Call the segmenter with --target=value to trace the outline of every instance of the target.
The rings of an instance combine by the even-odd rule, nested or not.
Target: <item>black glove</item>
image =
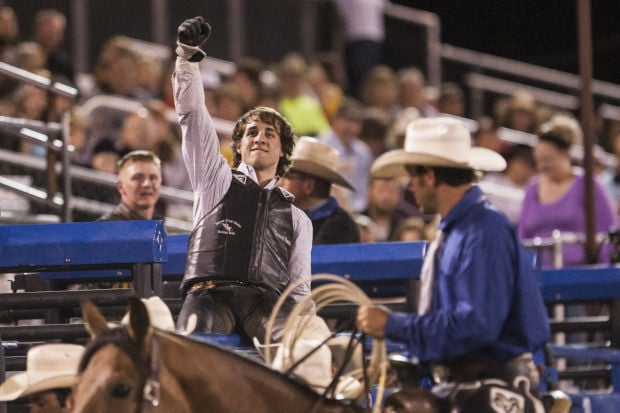
[[[203,59],[207,54],[200,48],[206,41],[210,35],[211,29],[210,25],[204,21],[203,17],[199,16],[197,17],[185,20],[177,29],[178,34],[176,54],[192,62],[197,62]]]

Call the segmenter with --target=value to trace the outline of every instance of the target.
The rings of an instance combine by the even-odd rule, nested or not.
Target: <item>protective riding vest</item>
[[[224,282],[236,282],[258,286],[282,292],[289,283],[289,261],[294,234],[291,205],[294,200],[294,196],[281,188],[264,189],[243,173],[234,171],[230,188],[220,203],[200,220],[192,231],[188,243],[188,251],[185,272],[181,287],[184,293],[196,282],[210,280]]]

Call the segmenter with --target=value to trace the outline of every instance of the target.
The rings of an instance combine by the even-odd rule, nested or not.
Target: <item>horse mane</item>
[[[171,332],[158,329],[154,329],[154,333],[163,338],[180,343],[185,346],[193,346],[218,353],[218,357],[226,357],[237,360],[248,367],[272,376],[280,380],[284,380],[309,396],[314,398],[322,396],[312,389],[302,380],[273,369],[252,359],[247,356],[235,352],[230,349],[215,342],[198,340],[197,339]],[[332,400],[326,397],[325,400]]]
[[[367,411],[351,400],[345,401],[332,399],[319,394],[303,381],[275,370],[245,355],[237,353],[228,348],[217,343],[204,341],[152,327],[146,337],[146,341],[141,340],[139,345],[135,340],[127,325],[105,330],[96,336],[88,343],[78,369],[79,375],[87,370],[89,363],[97,352],[108,345],[112,345],[125,354],[135,363],[136,370],[142,372],[142,381],[148,377],[151,367],[151,347],[153,340],[158,340],[160,345],[166,348],[159,356],[161,363],[167,363],[166,359],[170,354],[171,346],[178,347],[182,354],[190,354],[198,358],[216,360],[220,368],[229,368],[242,370],[246,372],[245,377],[263,385],[271,386],[275,389],[285,389],[300,405],[321,406],[321,411],[328,412],[362,412]],[[172,367],[176,368],[180,366],[167,364],[168,370]],[[313,406],[310,410],[315,411]]]

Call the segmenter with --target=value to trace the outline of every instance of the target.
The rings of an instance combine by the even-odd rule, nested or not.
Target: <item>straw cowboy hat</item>
[[[147,310],[151,326],[163,330],[171,332],[175,332],[175,323],[171,312],[169,308],[161,298],[157,296],[153,296],[148,298],[142,298],[141,300],[144,304]],[[192,314],[188,319],[187,324],[184,331],[176,331],[177,333],[187,335],[192,333],[196,326],[196,315]],[[125,325],[129,325],[129,312],[121,319],[121,324]]]
[[[353,190],[352,186],[339,172],[337,168],[340,163],[338,150],[312,137],[300,137],[296,144],[292,154],[292,161],[291,170],[304,173]]]
[[[15,374],[8,378],[0,387],[0,401],[8,401],[43,391],[59,388],[70,388],[76,382],[78,365],[84,350],[82,345],[53,343],[39,345],[31,348],[27,354],[27,368],[25,372]]]
[[[504,158],[496,152],[485,148],[477,147],[472,147],[470,131],[462,122],[456,119],[447,117],[437,117],[433,118],[422,118],[413,121],[408,125],[403,149],[394,150],[387,152],[376,159],[371,168],[372,177],[383,178],[407,175],[405,165],[413,165],[446,167],[478,170],[483,171],[502,171],[507,166]]]

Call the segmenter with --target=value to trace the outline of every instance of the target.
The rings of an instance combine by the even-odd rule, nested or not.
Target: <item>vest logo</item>
[[[248,177],[246,175],[242,174],[233,174],[233,177],[240,182],[245,185]]]
[[[490,393],[490,401],[493,412],[502,413],[521,413],[525,411],[525,401],[524,397],[514,392],[507,389],[492,387]]]
[[[242,227],[237,221],[229,219],[225,219],[216,222],[216,226],[218,234],[233,236],[237,235],[237,233]]]

